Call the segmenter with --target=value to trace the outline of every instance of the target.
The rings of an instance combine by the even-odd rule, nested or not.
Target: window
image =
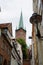
[[[15,42],[13,42],[13,47],[14,45],[17,49],[17,43]]]
[[[6,28],[4,30],[6,33],[8,29]]]
[[[20,55],[20,50],[18,50],[18,54]]]
[[[3,58],[0,54],[0,65],[2,65]]]
[[[7,35],[7,31],[8,29],[7,28],[3,28],[3,33]]]

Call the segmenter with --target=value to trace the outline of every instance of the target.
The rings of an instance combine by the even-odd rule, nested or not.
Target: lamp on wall
[[[41,23],[42,17],[42,16],[36,13],[33,13],[31,17],[30,18],[30,22],[35,25],[36,25],[37,32],[36,36],[39,38],[41,38],[41,34],[40,31],[38,27],[38,23]]]

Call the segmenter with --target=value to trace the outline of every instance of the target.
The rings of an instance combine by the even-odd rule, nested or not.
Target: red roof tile
[[[0,28],[4,28],[8,27],[8,25],[12,24],[10,23],[2,23],[4,24],[0,24]]]

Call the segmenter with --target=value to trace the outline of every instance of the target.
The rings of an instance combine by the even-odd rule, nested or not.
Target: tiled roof
[[[10,23],[2,23],[1,25],[0,23],[0,28],[4,28],[8,27],[8,25],[12,24]]]

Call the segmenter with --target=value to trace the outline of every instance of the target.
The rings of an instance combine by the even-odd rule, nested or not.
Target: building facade
[[[12,24],[10,23],[3,23],[5,24],[0,24],[0,65],[22,65],[23,64],[22,61],[23,63],[22,50],[21,46],[15,39],[11,39],[13,38],[12,35]]]
[[[34,62],[31,62],[35,65],[43,65],[43,51],[42,53],[43,47],[43,43],[42,45],[43,41],[42,39],[43,39],[43,38],[41,38],[40,39],[36,36],[37,32],[36,26],[33,24],[32,25],[33,29],[32,27],[32,50],[33,48],[32,55],[32,61]],[[42,30],[43,26],[43,0],[33,0],[33,12],[38,14],[42,16],[42,18],[41,25],[39,22],[38,27],[40,31],[41,36],[43,36],[43,28]]]
[[[11,59],[11,65],[23,65],[23,59],[22,55],[23,57],[22,53],[22,49],[20,44],[14,39],[12,39],[12,46],[13,46],[12,50],[11,54],[12,52]]]
[[[12,33],[11,28],[12,27],[12,24],[11,23],[8,23],[6,24],[6,23],[5,24],[0,24],[0,65],[10,65],[11,64],[11,50],[12,50],[11,39],[9,36],[11,36]],[[8,28],[10,28],[8,29]],[[9,32],[7,33],[7,32]],[[8,34],[9,33],[9,34]]]

